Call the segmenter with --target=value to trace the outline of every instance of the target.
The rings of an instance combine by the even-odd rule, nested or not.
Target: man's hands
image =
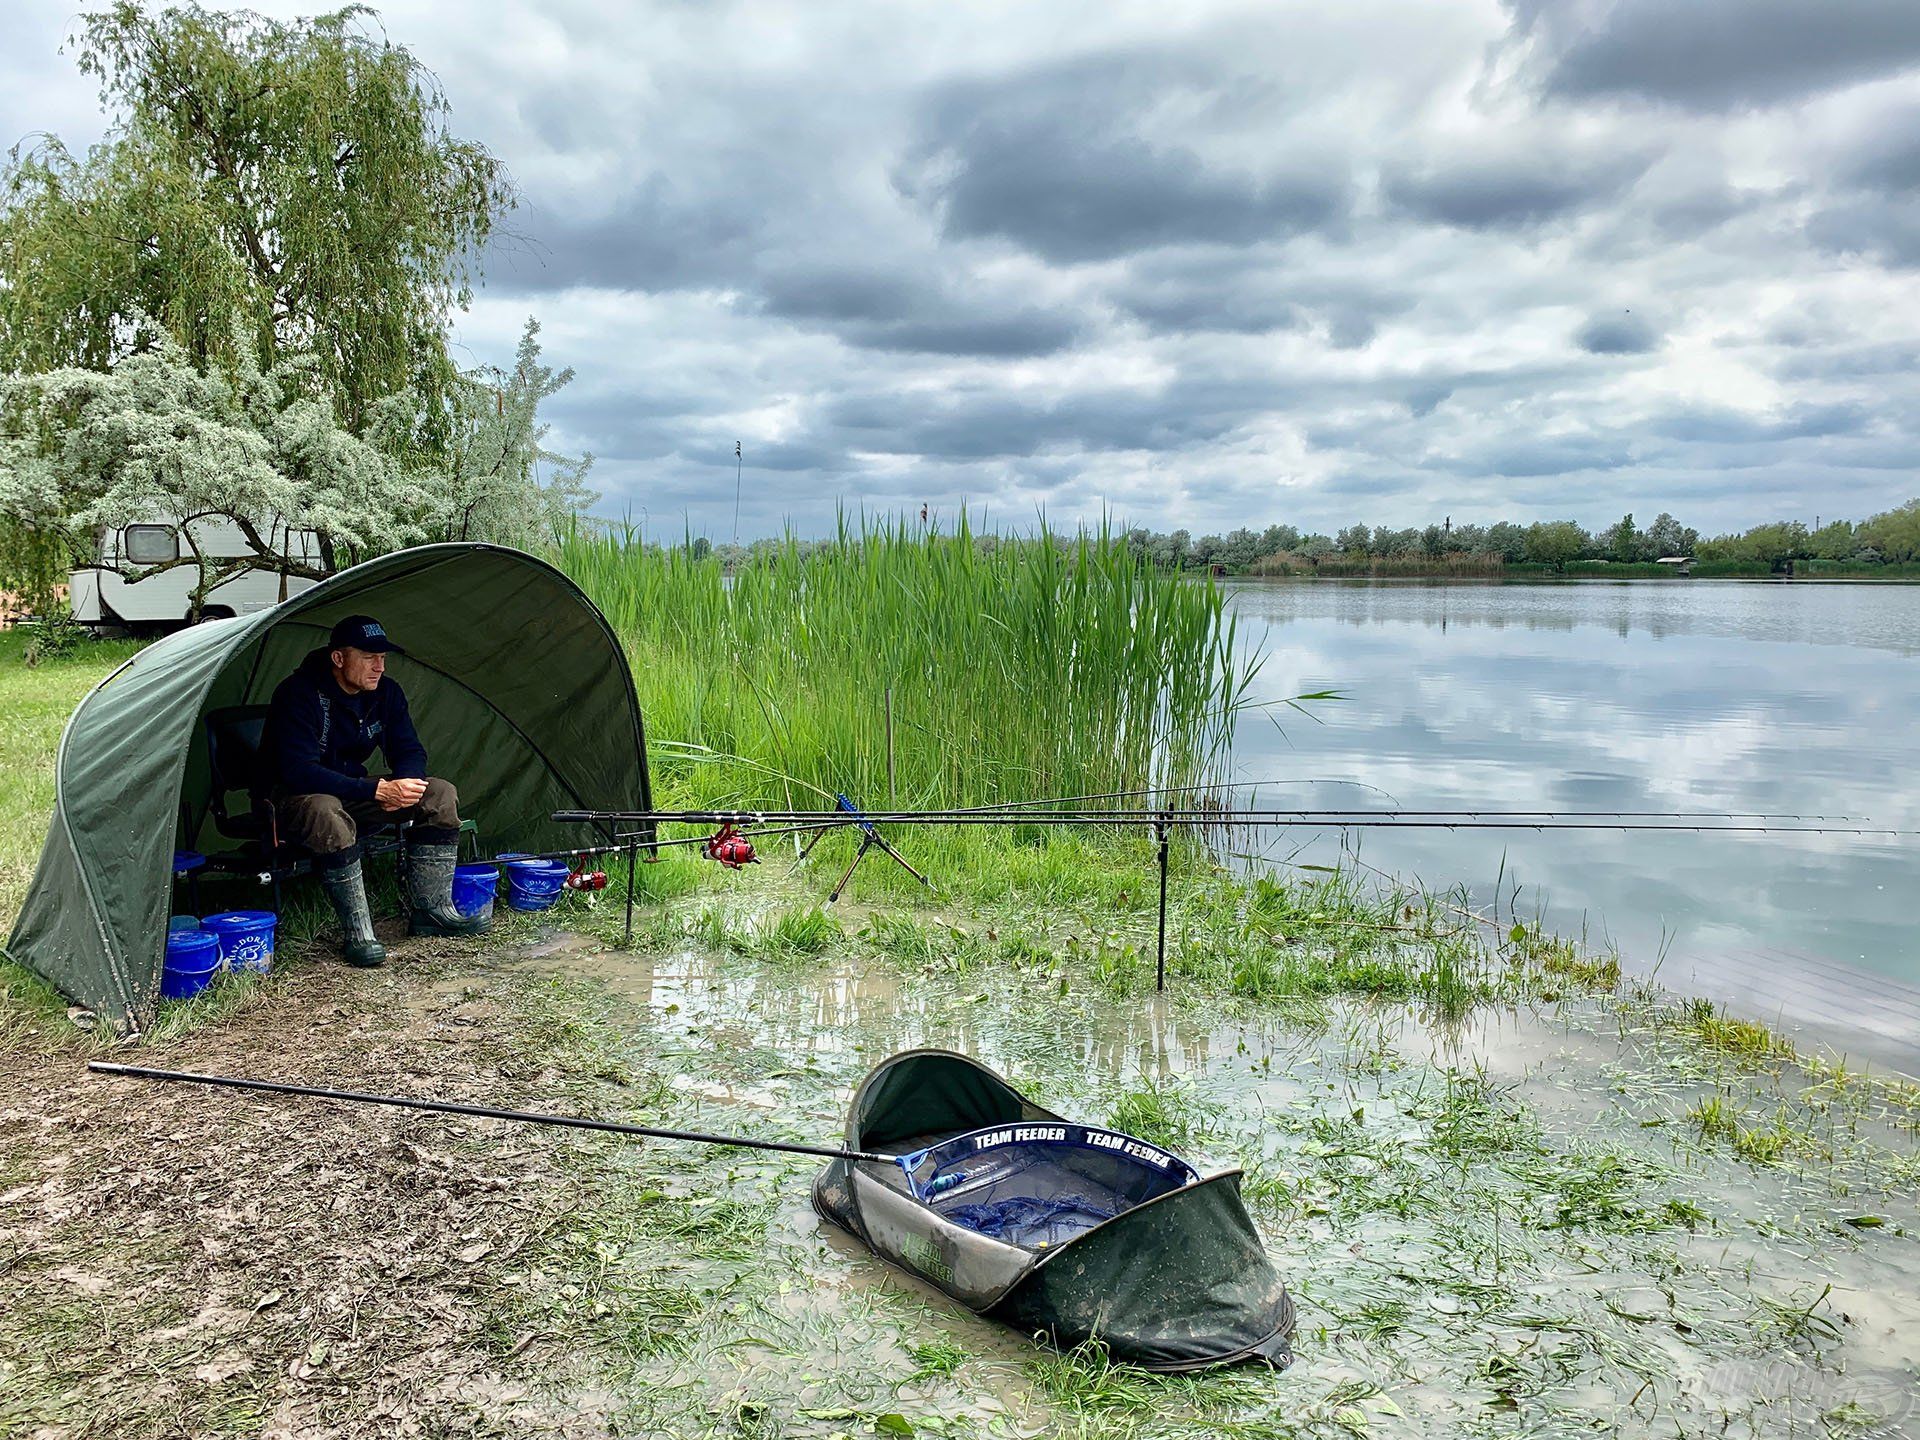
[[[408,808],[418,803],[423,796],[426,788],[426,780],[408,778],[404,779],[382,779],[376,782],[375,799],[384,810],[395,811]]]

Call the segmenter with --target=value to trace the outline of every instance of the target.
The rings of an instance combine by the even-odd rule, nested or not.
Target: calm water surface
[[[1336,688],[1348,699],[1311,707],[1320,723],[1283,709],[1243,722],[1234,751],[1238,776],[1291,782],[1259,793],[1273,804],[1455,808],[1779,811],[1867,817],[1884,828],[1920,831],[1920,587],[1658,581],[1616,584],[1230,583],[1244,645],[1267,655],[1255,686],[1262,699]],[[1361,831],[1347,838],[1364,862],[1442,888],[1465,883],[1488,905],[1505,862],[1504,900],[1563,929],[1615,944],[1628,971],[1655,972],[1669,986],[1718,997],[1851,1053],[1912,1071],[1920,1067],[1920,841],[1852,837]],[[1326,864],[1340,854],[1337,832],[1282,832],[1264,848],[1268,857]]]

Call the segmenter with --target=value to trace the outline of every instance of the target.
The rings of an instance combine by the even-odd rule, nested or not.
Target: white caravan
[[[100,530],[94,563],[74,569],[70,578],[69,602],[74,619],[93,628],[148,633],[181,627],[190,622],[190,593],[200,580],[200,566],[190,562],[132,581],[124,573],[189,557],[196,551],[211,562],[254,554],[237,524],[223,516],[201,516],[188,521],[159,519]],[[202,606],[201,619],[213,619],[258,612],[318,582],[265,569],[247,569],[209,591]],[[276,525],[260,528],[273,553],[314,569],[325,567],[316,532]]]

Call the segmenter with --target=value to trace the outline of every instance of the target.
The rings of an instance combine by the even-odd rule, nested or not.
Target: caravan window
[[[124,535],[124,552],[127,561],[134,564],[147,565],[169,562],[179,558],[178,536],[172,526],[141,524],[127,526]]]

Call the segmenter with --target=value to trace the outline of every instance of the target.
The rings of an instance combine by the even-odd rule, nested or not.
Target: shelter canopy
[[[434,773],[458,786],[462,814],[476,821],[488,850],[562,848],[580,837],[547,818],[557,808],[651,807],[642,719],[626,657],[601,612],[564,574],[531,554],[484,544],[446,544],[399,551],[351,568],[265,612],[192,626],[141,651],[87,695],[69,721],[57,754],[55,808],[39,865],[6,948],[11,957],[117,1025],[145,1022],[158,996],[176,846],[216,854],[235,847],[212,826],[204,717],[225,706],[265,704],[275,686],[350,613],[374,614],[409,653],[390,657],[388,673],[404,687]]]

